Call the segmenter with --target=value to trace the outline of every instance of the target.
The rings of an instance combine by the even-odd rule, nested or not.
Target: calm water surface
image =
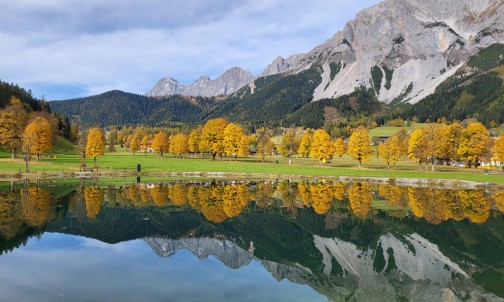
[[[438,189],[423,187],[404,187],[364,183],[229,181],[126,183],[110,183],[100,180],[82,182],[71,180],[34,183],[0,183],[0,281],[1,301],[468,301],[504,301],[504,192]]]

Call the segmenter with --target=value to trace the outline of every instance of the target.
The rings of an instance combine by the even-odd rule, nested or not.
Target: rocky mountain
[[[265,68],[261,75],[262,77],[266,77],[272,75],[274,75],[287,72],[293,70],[297,65],[300,59],[303,58],[304,54],[297,54],[289,56],[286,60],[280,56],[279,56],[270,64]]]
[[[254,77],[250,72],[237,67],[233,67],[214,80],[212,80],[207,76],[202,76],[191,84],[186,86],[174,79],[169,77],[159,80],[147,95],[151,97],[159,97],[175,95],[211,97],[215,96],[228,95],[232,94],[239,89],[253,81]]]
[[[434,92],[436,87],[455,73],[470,57],[491,44],[504,42],[504,0],[452,0],[446,1],[424,0],[386,0],[381,3],[362,11],[340,31],[325,43],[318,46],[291,64],[295,65],[291,70],[299,72],[315,65],[322,69],[322,81],[313,94],[315,100],[333,98],[351,93],[361,86],[374,89],[380,101],[389,103],[398,98],[413,104]]]
[[[414,234],[397,237],[389,233],[381,236],[375,249],[362,249],[351,243],[335,238],[325,238],[313,235],[313,244],[322,256],[323,273],[319,274],[297,263],[281,263],[264,259],[259,262],[279,281],[286,279],[299,284],[306,284],[327,297],[332,301],[374,301],[377,296],[380,300],[397,301],[403,298],[416,301],[458,301],[458,297],[468,295],[476,300],[498,301],[499,298],[487,292],[481,287],[473,282],[466,272],[448,258],[433,244],[418,234]],[[205,259],[212,255],[228,267],[235,269],[248,265],[252,260],[260,261],[253,254],[253,243],[247,251],[232,241],[206,237],[202,238],[185,238],[177,240],[156,238],[144,238],[155,253],[162,257],[169,257],[181,250],[188,250],[200,259]]]

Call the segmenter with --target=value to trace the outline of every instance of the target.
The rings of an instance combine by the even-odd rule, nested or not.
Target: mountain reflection
[[[143,238],[159,256],[168,257],[182,249],[190,251],[201,259],[212,255],[231,268],[238,268],[256,259],[278,280],[285,279],[310,286],[333,301],[346,300],[362,301],[377,299],[391,301],[404,299],[411,300],[483,299],[500,300],[504,292],[498,280],[504,280],[504,239],[503,228],[504,192],[486,192],[482,190],[454,190],[423,187],[402,187],[389,184],[312,182],[232,181],[199,181],[113,186],[93,184],[75,187],[65,184],[13,185],[0,191],[0,249],[3,254],[21,246],[32,236],[48,231],[84,236],[111,243]]]

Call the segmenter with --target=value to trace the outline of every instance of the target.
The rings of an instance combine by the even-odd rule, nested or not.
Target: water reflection
[[[257,260],[277,280],[287,279],[298,284],[306,284],[332,301],[347,300],[363,301],[380,297],[383,301],[408,300],[482,299],[499,301],[504,295],[504,254],[503,214],[504,192],[486,192],[482,190],[453,190],[422,187],[402,187],[389,184],[312,182],[232,181],[200,181],[114,186],[95,184],[72,187],[61,184],[8,186],[0,195],[0,247],[3,254],[25,244],[30,237],[48,231],[83,236],[111,243],[143,238],[158,256],[170,257],[182,250],[189,250],[201,260],[213,256],[230,268],[237,269]]]

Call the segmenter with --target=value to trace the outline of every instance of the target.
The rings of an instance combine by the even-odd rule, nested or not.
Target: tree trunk
[[[419,162],[419,167],[420,173],[422,170],[422,164],[423,163]]]
[[[96,170],[97,166],[96,155],[93,159],[94,163],[94,167]]]
[[[28,173],[29,171],[29,156],[30,155],[26,154],[24,160],[25,158],[25,172]]]
[[[40,154],[37,154],[37,162],[39,162],[40,156]]]
[[[12,151],[11,158],[14,159],[16,158],[16,148],[12,148]]]
[[[359,166],[358,164],[359,169],[362,168],[362,161],[359,157]]]
[[[290,154],[289,157],[289,165],[292,165],[292,154]]]
[[[212,153],[212,157],[214,161],[216,160],[216,156],[217,154],[216,153]]]

